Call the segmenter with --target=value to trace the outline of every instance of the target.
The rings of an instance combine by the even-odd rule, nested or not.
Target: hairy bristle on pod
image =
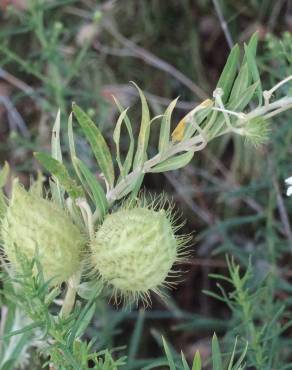
[[[126,303],[138,302],[140,298],[145,305],[150,304],[150,295],[151,291],[163,297],[162,287],[171,287],[175,282],[178,272],[172,269],[175,264],[183,261],[187,254],[186,244],[190,237],[184,236],[176,236],[176,230],[181,227],[175,225],[175,215],[169,203],[167,209],[161,209],[167,202],[161,198],[157,201],[153,200],[147,206],[145,198],[135,204],[124,204],[121,209],[107,216],[96,234],[91,246],[90,264],[104,283],[112,287],[114,297],[117,304],[120,300]]]
[[[28,192],[20,185],[16,182],[14,182],[11,199],[1,226],[1,237],[3,248],[12,268],[16,271],[20,271],[20,266],[19,255],[24,255],[30,260],[37,256],[42,267],[45,280],[50,280],[52,285],[58,285],[67,280],[80,268],[80,261],[83,248],[85,241],[80,229],[72,222],[67,212],[52,201],[48,200],[33,192]]]

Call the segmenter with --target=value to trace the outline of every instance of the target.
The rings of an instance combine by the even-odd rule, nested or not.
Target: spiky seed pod
[[[32,192],[28,192],[21,186],[15,182],[13,187],[11,199],[1,226],[1,237],[4,250],[11,264],[11,267],[17,271],[20,269],[19,255],[24,255],[29,259],[34,258],[37,254],[43,270],[45,280],[52,279],[51,285],[57,285],[65,281],[73,275],[80,267],[80,260],[83,247],[85,243],[81,232],[77,226],[73,224],[68,214],[60,207],[53,202],[43,198],[39,195]]]
[[[106,217],[102,225],[97,232],[91,246],[91,263],[103,282],[112,286],[115,298],[120,297],[127,301],[138,301],[139,297],[148,304],[150,290],[162,296],[160,288],[172,284],[167,279],[176,274],[172,269],[173,265],[184,257],[186,237],[176,237],[175,232],[177,228],[173,224],[173,218],[170,211],[157,210],[152,207],[137,206],[131,209],[122,209]]]

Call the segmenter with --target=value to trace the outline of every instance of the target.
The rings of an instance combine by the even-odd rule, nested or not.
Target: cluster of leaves
[[[19,252],[19,261],[22,271],[15,276],[3,276],[5,285],[3,292],[4,303],[7,303],[9,308],[13,303],[16,310],[20,302],[24,320],[20,329],[11,331],[13,326],[11,318],[5,322],[5,333],[1,339],[3,341],[2,350],[3,359],[1,369],[14,369],[16,365],[20,365],[25,359],[22,352],[25,347],[37,347],[44,360],[43,366],[50,364],[60,370],[73,370],[88,369],[88,364],[92,363],[91,368],[98,370],[112,370],[125,363],[125,358],[114,360],[109,350],[97,351],[92,351],[95,342],[94,338],[88,343],[79,339],[83,334],[96,310],[96,298],[100,291],[92,290],[89,299],[83,306],[77,305],[73,313],[66,317],[56,312],[55,300],[60,294],[60,288],[49,289],[49,282],[44,281],[41,266],[38,262],[37,256],[31,261]],[[5,354],[11,346],[9,359],[5,360]],[[15,343],[11,343],[11,339],[20,336],[20,340]],[[37,274],[33,273],[37,269]]]
[[[87,193],[95,206],[94,213],[98,213],[103,216],[114,202],[130,194],[134,198],[138,193],[146,173],[151,172],[155,173],[175,170],[185,166],[191,161],[195,152],[204,149],[209,141],[224,134],[234,132],[245,137],[255,144],[261,143],[267,139],[268,130],[264,114],[269,111],[252,112],[245,116],[242,112],[251,101],[255,94],[258,98],[258,104],[262,105],[262,90],[255,59],[258,36],[254,35],[245,49],[245,54],[239,73],[237,69],[240,58],[240,51],[238,46],[234,47],[231,52],[217,85],[214,101],[207,100],[192,110],[179,122],[171,135],[171,118],[177,99],[172,102],[162,116],[156,116],[151,119],[147,101],[142,91],[136,86],[140,96],[142,107],[142,112],[140,130],[136,146],[133,134],[133,126],[127,114],[128,109],[123,109],[120,103],[116,100],[117,105],[121,112],[114,131],[113,138],[116,145],[116,162],[120,174],[116,177],[111,153],[101,132],[88,115],[77,105],[73,103],[73,112],[81,128],[89,143],[105,182],[106,192],[100,185],[84,162],[77,157],[74,141],[72,125],[72,114],[68,122],[68,134],[71,160],[78,180],[82,186],[77,185],[75,179],[71,178],[67,169],[62,163],[60,140],[60,115],[58,114],[53,131],[52,146],[52,156],[42,153],[36,153],[36,157],[54,178],[63,190],[58,191],[66,191],[73,200],[82,197]],[[159,139],[157,154],[148,159],[148,148],[151,128],[154,121],[161,119]],[[120,139],[122,124],[126,127],[129,137],[129,147],[124,160],[121,158]]]
[[[236,350],[237,338],[232,352],[231,357],[226,366],[223,366],[222,353],[221,353],[217,337],[214,333],[212,340],[212,370],[221,370],[225,369],[230,370],[243,370],[245,367],[244,360],[248,347],[247,342],[245,347],[239,356]],[[196,352],[192,365],[191,369],[188,364],[183,353],[181,353],[181,363],[177,365],[175,364],[175,360],[167,343],[164,340],[164,346],[170,370],[182,369],[184,370],[202,370],[202,366],[201,359],[199,352]],[[238,357],[236,361],[235,360],[236,357]]]
[[[247,352],[247,366],[265,370],[271,369],[275,367],[282,369],[286,368],[284,357],[281,353],[283,349],[281,343],[280,336],[291,327],[292,321],[290,315],[285,312],[285,305],[274,297],[272,283],[273,285],[273,277],[268,275],[264,276],[261,280],[255,279],[251,261],[244,273],[240,274],[240,268],[234,261],[227,258],[227,264],[230,277],[214,274],[209,275],[217,281],[226,282],[230,284],[232,290],[228,294],[219,282],[216,286],[221,290],[221,295],[213,292],[205,292],[209,295],[223,302],[230,308],[232,315],[226,340],[232,343],[233,337],[239,335],[249,340],[249,349]]]
[[[43,367],[49,364],[57,369],[64,370],[85,370],[90,368],[98,370],[116,370],[126,364],[126,357],[122,357],[117,360],[113,359],[112,354],[109,350],[91,351],[95,344],[93,338],[89,343],[80,340],[96,310],[96,299],[100,292],[99,290],[91,290],[90,297],[84,305],[78,304],[70,315],[66,317],[56,312],[56,306],[54,302],[60,294],[60,288],[49,289],[49,282],[45,282],[42,273],[42,266],[39,264],[37,254],[33,260],[29,260],[19,252],[19,262],[21,266],[21,272],[11,277],[3,272],[2,276],[5,286],[2,293],[3,302],[10,309],[8,317],[4,319],[4,332],[1,338],[2,344],[0,349],[1,357],[1,369],[10,370],[21,364],[24,365],[28,359],[28,351],[32,348],[37,348],[43,359]],[[167,358],[156,360],[142,369],[146,370],[154,369],[161,366],[168,365],[171,370],[180,369],[191,370],[182,352],[180,361],[175,357],[164,338],[163,344]],[[238,358],[236,343],[227,366],[227,370],[243,370],[243,362],[247,349],[247,344]],[[213,370],[224,370],[222,356],[216,335],[214,335],[212,341],[212,356]],[[197,352],[192,363],[192,370],[201,370],[202,366],[199,352]],[[20,328],[15,330],[18,315],[21,315],[21,323],[17,323]],[[19,302],[21,302],[21,313],[18,309]]]

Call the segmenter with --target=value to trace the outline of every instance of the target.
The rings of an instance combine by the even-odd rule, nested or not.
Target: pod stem
[[[60,315],[63,317],[68,317],[72,310],[75,304],[76,296],[78,288],[82,276],[83,264],[80,268],[68,281],[68,286],[66,294],[63,303]],[[76,201],[77,206],[80,208],[83,218],[85,224],[89,235],[90,240],[92,240],[94,236],[93,217],[90,207],[85,199],[78,198]]]

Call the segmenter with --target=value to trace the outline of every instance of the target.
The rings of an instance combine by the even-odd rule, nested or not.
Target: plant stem
[[[70,314],[74,306],[78,287],[80,283],[81,278],[83,269],[82,263],[80,268],[68,281],[68,286],[66,294],[63,303],[61,311],[61,316],[66,317]],[[85,199],[77,199],[76,202],[77,206],[80,208],[88,233],[90,241],[94,238],[93,216],[91,212],[90,207]]]
[[[199,134],[185,141],[182,141],[175,145],[171,145],[167,151],[162,156],[160,152],[152,158],[145,162],[143,166],[136,168],[117,184],[116,187],[107,192],[107,198],[110,205],[121,196],[130,184],[140,175],[144,173],[150,172],[152,168],[156,165],[178,153],[186,151],[197,151],[201,150],[206,146],[207,142],[216,137],[229,132],[237,132],[239,127],[230,127],[223,131],[221,131],[217,134],[209,137],[207,130],[204,130],[207,140],[204,140],[201,134]],[[291,108],[292,108],[292,97],[285,97],[275,101],[275,102],[259,107],[244,115],[244,120],[240,116],[238,120],[239,121],[241,128],[243,123],[260,116],[267,119],[275,115]],[[242,112],[234,112],[237,116]]]

